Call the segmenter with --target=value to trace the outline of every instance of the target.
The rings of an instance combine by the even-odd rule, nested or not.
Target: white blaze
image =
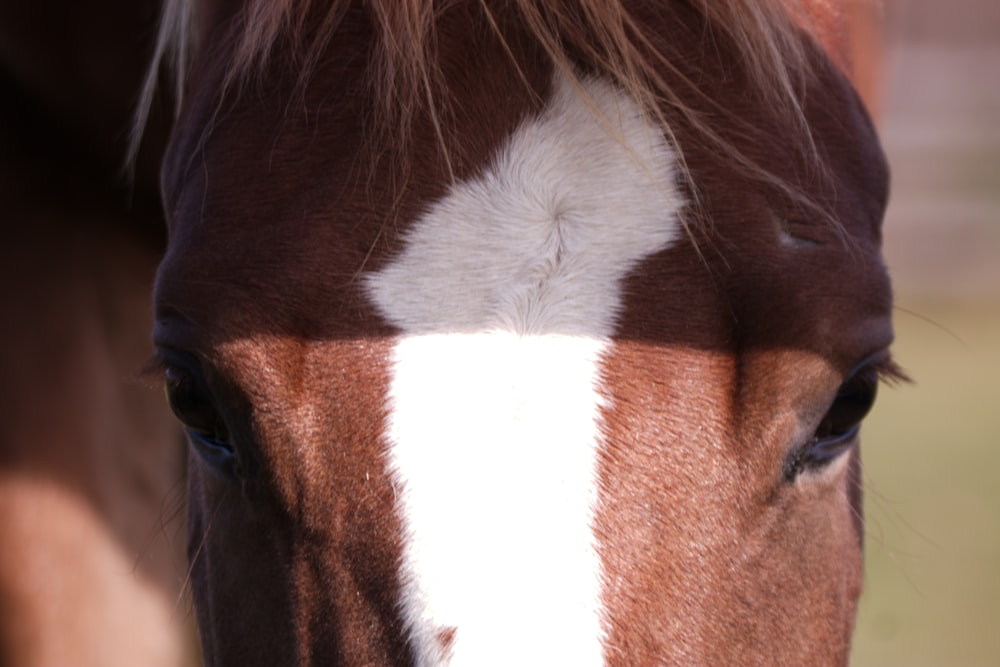
[[[521,124],[478,179],[456,185],[415,222],[405,237],[402,252],[384,269],[368,276],[367,290],[382,314],[403,332],[395,348],[390,392],[389,453],[404,530],[401,606],[421,665],[602,665],[601,567],[592,526],[597,493],[596,456],[601,443],[600,364],[621,308],[623,279],[640,260],[666,247],[680,235],[675,158],[658,131],[621,92],[598,80],[584,81],[585,98],[566,80],[557,76],[551,100],[542,114]],[[441,639],[454,629],[449,649],[443,652]]]

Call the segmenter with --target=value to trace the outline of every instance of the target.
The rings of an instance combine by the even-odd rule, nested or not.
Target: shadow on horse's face
[[[848,84],[819,57],[803,99],[816,151],[802,151],[795,134],[734,73],[737,53],[705,54],[691,14],[677,9],[664,51],[699,89],[685,89],[688,103],[716,119],[718,135],[778,179],[757,179],[670,110],[672,140],[618,88],[591,72],[574,83],[552,70],[540,46],[512,24],[503,45],[464,8],[439,19],[439,64],[455,98],[438,125],[418,112],[407,143],[379,142],[378,110],[366,81],[371,27],[363,13],[350,11],[304,90],[277,64],[242,94],[216,99],[227,56],[225,17],[207,29],[163,175],[171,225],[169,250],[158,275],[156,335],[173,409],[187,426],[191,441],[190,490],[192,585],[208,664],[492,664],[845,664],[861,578],[861,532],[856,431],[888,362],[890,293],[878,246],[888,175],[871,127]],[[781,182],[808,193],[813,209],[775,184]]]

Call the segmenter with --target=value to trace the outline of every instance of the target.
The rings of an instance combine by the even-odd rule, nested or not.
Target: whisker
[[[180,607],[186,596],[191,594],[191,581],[193,570],[205,546],[209,534],[220,509],[228,495],[228,489],[219,499],[209,518],[197,549],[189,557],[189,561],[187,570],[180,590],[174,604],[174,614],[176,615]]]
[[[877,490],[875,483],[863,468],[862,473],[864,478],[863,485],[865,493],[866,507],[878,511],[877,517],[872,511],[865,519],[866,538],[874,535],[869,530],[870,525],[875,521],[879,531],[876,543],[880,546],[882,554],[891,562],[910,588],[923,599],[928,596],[911,573],[909,568],[914,564],[924,562],[925,554],[893,544],[879,519],[888,520],[889,525],[902,529],[900,533],[910,532],[935,548],[941,547],[925,536],[903,517],[902,513],[890,507],[897,504]]]
[[[893,307],[893,311],[905,314],[933,327],[938,330],[944,333],[961,346],[964,351],[970,351],[968,343],[957,333],[945,325],[929,317],[922,315],[915,311],[897,305]]]

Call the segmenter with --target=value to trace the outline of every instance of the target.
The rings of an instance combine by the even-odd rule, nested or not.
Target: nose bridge
[[[381,436],[386,422],[384,392],[388,341],[341,340],[327,341],[312,345],[291,414],[298,441],[281,466],[294,466],[300,513],[291,520],[297,526],[294,575],[298,605],[298,642],[311,652],[306,664],[380,665],[413,664],[399,612],[400,588],[398,573],[403,531],[396,515],[397,490],[390,475]]]
[[[603,444],[601,425],[601,358],[615,330],[622,300],[621,283],[641,260],[683,238],[679,215],[684,202],[675,183],[679,168],[673,151],[632,100],[602,79],[583,80],[589,105],[562,74],[554,74],[551,97],[540,115],[522,124],[481,174],[455,185],[413,222],[391,262],[366,276],[367,293],[381,315],[401,330],[392,347],[387,399],[390,407],[385,444],[401,494],[397,505],[406,533],[400,564],[405,622],[422,664],[439,664],[448,657],[460,664],[531,663],[603,664],[602,568],[592,518],[600,488],[594,465]]]

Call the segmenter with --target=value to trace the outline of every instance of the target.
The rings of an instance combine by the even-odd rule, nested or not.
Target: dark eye
[[[833,461],[852,446],[860,429],[861,423],[874,404],[879,380],[879,373],[876,367],[868,364],[856,371],[841,385],[832,404],[820,423],[811,440],[791,453],[784,463],[783,474],[786,481],[792,481],[803,471],[818,469]]]
[[[229,431],[224,421],[218,412],[203,382],[193,374],[182,369],[170,367],[166,372],[166,393],[169,406],[176,417],[181,421],[197,450],[208,462],[221,467],[234,468],[238,463],[236,450],[232,443]]]

